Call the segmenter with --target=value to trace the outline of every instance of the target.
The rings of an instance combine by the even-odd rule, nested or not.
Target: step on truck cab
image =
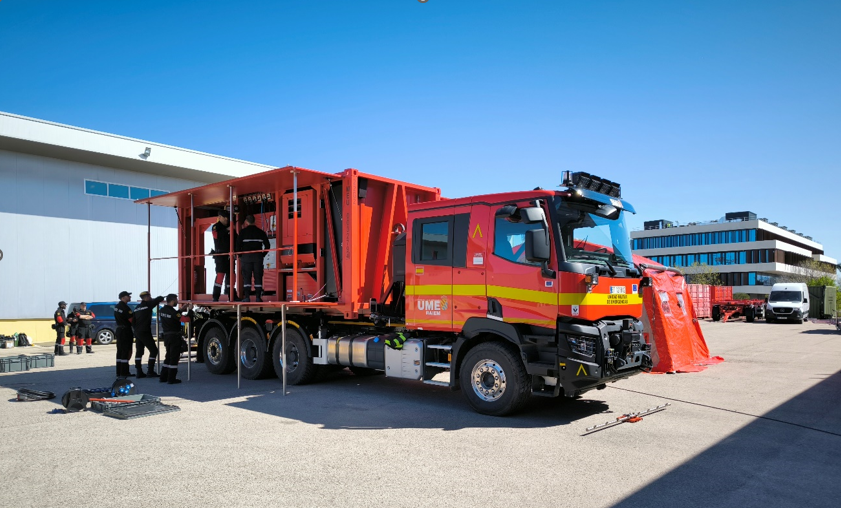
[[[292,384],[309,383],[332,370],[347,367],[357,375],[378,374],[461,390],[475,411],[495,415],[512,414],[532,395],[573,397],[651,368],[650,345],[643,340],[641,287],[648,282],[633,263],[625,214],[635,212],[616,183],[584,173],[564,174],[564,190],[536,190],[451,199],[441,199],[440,191],[348,170],[335,175],[290,167],[141,201],[176,208],[179,214],[179,296],[202,307],[192,327],[199,345],[199,357],[211,372],[222,374],[238,369],[247,379],[282,375],[284,371],[279,325],[286,315],[286,379]],[[203,238],[221,210],[228,210],[232,236],[245,215],[255,215],[273,243],[266,253],[263,302],[208,301],[207,272],[214,267]],[[228,259],[236,288],[243,286],[235,256]]]

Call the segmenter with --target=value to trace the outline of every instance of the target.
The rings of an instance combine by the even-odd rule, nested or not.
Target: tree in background
[[[809,286],[835,286],[836,282],[832,272],[827,270],[827,263],[823,263],[819,261],[810,259],[800,262],[795,266],[793,271],[785,275],[779,277],[779,282],[805,283]]]
[[[694,284],[698,284],[716,286],[720,286],[723,284],[719,273],[709,265],[703,264],[697,262],[683,270],[687,283]]]

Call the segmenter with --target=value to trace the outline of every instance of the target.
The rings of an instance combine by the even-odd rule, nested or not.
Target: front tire
[[[755,309],[752,307],[747,307],[745,310],[745,316],[746,322],[751,323],[755,321],[755,315],[756,317]]]
[[[205,335],[202,341],[205,363],[210,373],[222,375],[233,372],[236,368],[234,347],[231,344],[225,331],[220,326],[213,326]]]
[[[267,346],[266,341],[259,330],[252,326],[247,326],[242,328],[240,342],[239,360],[241,364],[241,373],[244,378],[252,380],[261,379],[271,376],[274,372],[272,363],[269,359],[266,349]]]
[[[712,309],[712,320],[715,322],[720,321],[722,316],[721,315],[721,308],[718,306],[714,306]]]
[[[114,341],[115,337],[114,331],[107,328],[102,328],[96,335],[96,342],[101,345],[109,345]]]
[[[460,373],[460,384],[468,403],[476,411],[483,414],[497,416],[509,415],[521,409],[530,397],[531,388],[526,370],[513,347],[502,343],[491,342],[481,344],[469,351],[461,364]]]
[[[299,330],[291,327],[287,327],[286,350],[286,359],[289,367],[287,370],[287,384],[292,385],[300,385],[310,383],[314,378],[317,372],[317,366],[313,364],[312,358],[308,355],[305,339]],[[275,340],[272,357],[275,372],[278,378],[282,380],[283,373],[282,352],[282,341],[279,335]]]

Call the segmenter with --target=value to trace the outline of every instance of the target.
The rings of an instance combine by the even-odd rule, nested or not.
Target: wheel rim
[[[300,361],[300,356],[298,348],[295,344],[288,343],[287,348],[286,357],[289,363],[289,367],[287,371],[288,372],[294,371],[297,367]],[[279,361],[282,368],[283,366],[283,356],[280,356]]]
[[[492,402],[497,400],[504,394],[507,385],[504,371],[498,363],[492,360],[484,359],[476,363],[471,372],[471,384],[474,392],[482,401]]]
[[[208,339],[207,352],[206,356],[209,361],[215,365],[221,364],[222,358],[222,345],[221,340],[215,336]]]
[[[113,339],[111,332],[107,331],[101,331],[99,335],[99,339],[98,339],[100,343],[110,343]]]
[[[257,363],[257,358],[258,350],[256,343],[251,339],[247,339],[241,343],[240,357],[243,367],[250,369],[256,368]]]

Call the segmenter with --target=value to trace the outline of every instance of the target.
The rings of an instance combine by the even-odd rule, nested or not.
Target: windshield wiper
[[[615,277],[617,274],[617,272],[615,268],[608,259],[604,259],[605,263],[606,263],[611,275]]]

